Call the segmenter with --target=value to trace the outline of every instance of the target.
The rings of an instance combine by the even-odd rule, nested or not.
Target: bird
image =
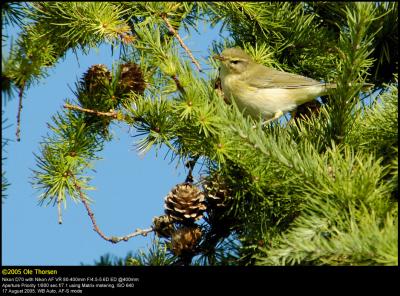
[[[264,124],[277,119],[286,112],[294,110],[298,106],[311,101],[320,96],[326,95],[329,89],[338,87],[335,83],[325,83],[303,76],[273,69],[257,63],[246,53],[238,47],[224,49],[220,55],[212,56],[221,62],[220,72],[219,77],[221,81],[221,88],[226,98],[229,102],[233,99],[240,110],[257,120],[262,119]]]

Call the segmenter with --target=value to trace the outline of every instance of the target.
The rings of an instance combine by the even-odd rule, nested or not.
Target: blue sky
[[[78,58],[71,52],[53,68],[49,72],[49,77],[27,90],[23,103],[23,109],[21,119],[21,142],[15,142],[16,121],[18,98],[2,104],[4,115],[11,127],[4,130],[1,137],[11,139],[6,148],[6,159],[3,169],[11,186],[7,190],[7,196],[2,205],[2,265],[69,265],[92,264],[106,253],[123,257],[130,251],[134,251],[149,246],[153,235],[146,237],[139,236],[117,244],[112,244],[102,239],[92,229],[92,224],[82,204],[68,200],[67,208],[63,210],[63,225],[58,225],[57,208],[52,206],[38,206],[39,193],[30,185],[31,169],[35,169],[36,165],[33,153],[39,153],[39,144],[48,131],[46,123],[51,123],[51,116],[61,110],[65,99],[74,97],[68,86],[73,89],[74,84],[92,64],[105,64],[110,68],[117,59],[119,50],[115,50],[112,57],[110,45],[103,45],[86,55],[78,53]],[[173,186],[184,181],[186,174],[185,168],[181,165],[176,169],[176,162],[170,163],[170,156],[165,159],[166,149],[159,151],[157,158],[153,149],[142,158],[134,149],[134,143],[138,138],[132,138],[127,125],[112,126],[114,141],[108,142],[100,155],[104,159],[96,162],[94,178],[91,183],[98,190],[87,192],[94,201],[92,208],[98,225],[107,236],[121,236],[131,233],[137,228],[149,228],[153,217],[163,214],[163,204],[164,198]],[[219,27],[212,29],[206,24],[199,23],[199,34],[191,31],[191,37],[182,32],[185,42],[200,61],[208,55],[208,49],[213,40],[220,40]],[[8,27],[5,32],[11,36],[16,35],[16,30]],[[7,48],[2,45],[3,52],[7,52]]]

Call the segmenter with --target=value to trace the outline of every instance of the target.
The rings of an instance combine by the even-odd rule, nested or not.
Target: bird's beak
[[[219,55],[214,55],[213,58],[214,59],[222,61],[226,60],[225,59],[223,56]]]

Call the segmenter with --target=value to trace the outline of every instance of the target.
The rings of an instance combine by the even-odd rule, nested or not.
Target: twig
[[[137,229],[132,233],[124,236],[118,237],[114,236],[110,237],[106,236],[100,229],[98,226],[94,217],[94,214],[90,208],[88,203],[82,192],[81,187],[77,183],[75,176],[73,176],[71,172],[69,172],[69,176],[71,176],[73,180],[74,184],[74,185],[80,196],[81,200],[85,207],[88,215],[90,218],[93,226],[93,230],[96,232],[105,240],[115,244],[121,241],[128,241],[129,239],[139,235],[146,236],[146,235],[154,230],[153,228],[143,229]]]
[[[169,32],[175,36],[179,42],[182,48],[186,51],[190,58],[197,68],[199,72],[202,72],[202,70],[199,64],[192,54],[189,48],[187,47],[178,33],[172,26],[167,17],[166,14],[161,14],[161,17],[165,22],[168,28]]]
[[[118,118],[118,114],[116,111],[108,112],[103,112],[95,110],[87,109],[74,105],[73,105],[66,103],[63,107],[71,110],[75,110],[88,113],[93,114],[100,116],[104,116],[111,117],[120,121],[122,121],[126,120],[126,117],[124,115],[122,118]],[[140,117],[133,117],[132,119],[135,121],[142,121],[144,120]],[[183,88],[181,89],[182,93],[184,91]]]
[[[184,95],[185,93],[185,91],[178,78],[176,75],[172,75],[171,77],[174,81],[176,85],[178,90]]]
[[[83,112],[94,114],[99,116],[103,116],[112,117],[117,120],[117,115],[119,114],[115,111],[109,112],[103,112],[95,110],[87,109],[74,105],[73,105],[66,103],[65,105],[64,103],[64,108],[66,108],[72,110],[77,110]]]
[[[194,158],[186,162],[186,166],[189,170],[186,178],[185,183],[193,183],[193,177],[192,172],[196,163],[199,158],[199,156],[195,156]]]
[[[62,219],[61,204],[61,200],[59,197],[57,202],[58,214],[58,223],[61,224],[62,224]]]
[[[25,83],[24,81],[19,89],[19,101],[17,117],[17,125],[16,136],[18,143],[20,140],[20,128],[21,114],[23,106],[22,105],[23,95],[25,87]]]

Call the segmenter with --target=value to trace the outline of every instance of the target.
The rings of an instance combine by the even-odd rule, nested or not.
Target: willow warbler
[[[253,61],[251,57],[239,48],[227,48],[219,55],[213,57],[221,61],[220,76],[222,89],[227,99],[233,98],[240,110],[256,119],[262,118],[265,123],[278,118],[286,112],[294,109],[301,104],[314,100],[318,96],[326,95],[329,88],[336,88],[336,84],[322,83],[313,79],[302,76],[281,71],[264,66]]]

